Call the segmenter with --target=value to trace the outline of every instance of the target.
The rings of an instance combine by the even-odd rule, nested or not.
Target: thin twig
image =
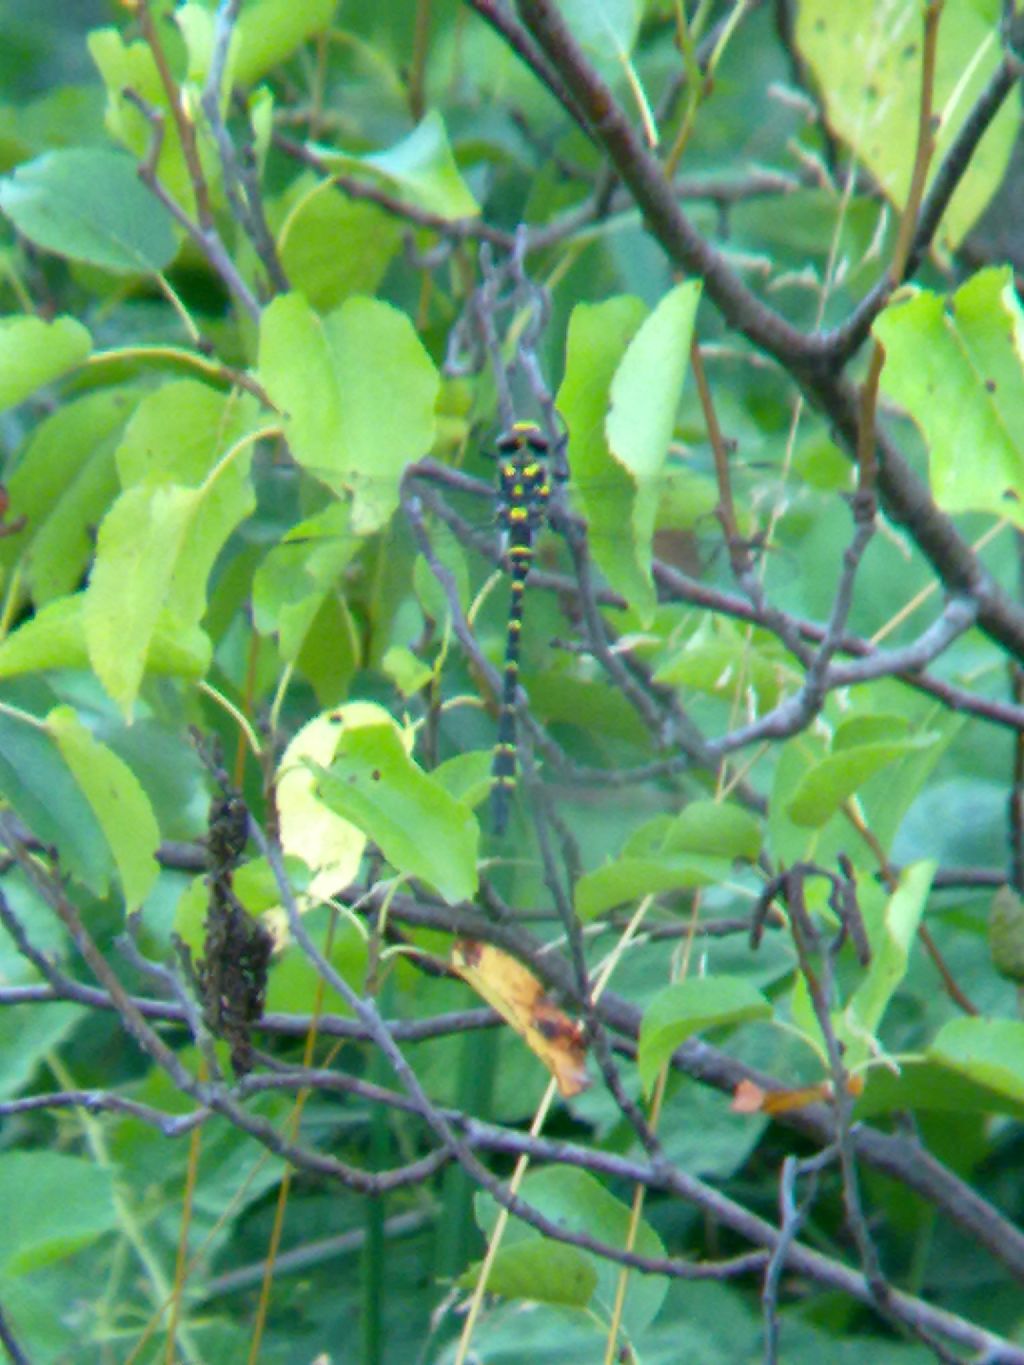
[[[214,271],[254,322],[260,317],[260,305],[232,259],[214,225],[206,226],[193,220],[165,188],[159,179],[156,169],[164,132],[162,114],[130,88],[124,91],[124,96],[139,109],[150,125],[151,140],[147,155],[138,167],[139,178],[156,197],[172,217],[186,232],[209,262]]]
[[[160,37],[150,11],[148,0],[136,6],[140,30],[153,58],[182,150],[196,204],[198,227],[203,233],[213,229],[214,221],[208,188],[196,144],[195,127],[184,110],[179,89],[170,70]],[[145,116],[149,116],[136,97],[135,101]]]
[[[817,1024],[825,1046],[832,1091],[832,1102],[836,1116],[836,1149],[842,1174],[842,1185],[846,1222],[856,1244],[859,1258],[876,1310],[896,1329],[905,1329],[918,1337],[944,1362],[955,1361],[928,1325],[902,1311],[892,1286],[883,1272],[863,1207],[855,1151],[850,1139],[853,1101],[849,1090],[849,1077],[843,1062],[841,1049],[832,1024],[832,1011],[834,1007],[833,957],[841,939],[828,952],[820,953],[817,932],[806,909],[804,886],[808,874],[818,875],[818,868],[797,865],[779,878],[789,912],[792,935]],[[811,960],[812,952],[818,956],[819,970],[815,970]]]
[[[811,1158],[801,1161],[790,1154],[784,1159],[780,1178],[779,1201],[781,1217],[779,1240],[765,1268],[761,1297],[765,1328],[765,1365],[777,1365],[780,1324],[778,1313],[778,1296],[780,1280],[785,1266],[785,1254],[791,1244],[795,1241],[812,1206],[817,1192],[817,1174],[836,1159],[836,1149],[832,1145]],[[809,1177],[807,1191],[798,1204],[795,1197],[796,1181],[802,1177]]]
[[[6,1351],[11,1365],[31,1365],[29,1358],[21,1349],[14,1335],[1,1305],[0,1306],[0,1343]]]

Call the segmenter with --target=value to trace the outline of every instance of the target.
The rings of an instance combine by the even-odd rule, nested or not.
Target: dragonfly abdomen
[[[510,798],[516,778],[516,719],[520,650],[526,581],[533,561],[535,531],[542,525],[550,492],[545,459],[549,447],[543,433],[533,423],[518,423],[498,440],[499,466],[497,521],[509,535],[505,551],[506,567],[511,581],[501,702],[492,772],[492,822],[495,833],[501,835],[507,826]]]

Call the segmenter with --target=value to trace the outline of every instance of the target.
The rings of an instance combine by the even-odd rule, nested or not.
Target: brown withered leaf
[[[767,1091],[752,1081],[744,1079],[736,1086],[731,1107],[732,1112],[744,1114],[760,1113],[775,1115],[806,1107],[813,1103],[833,1098],[833,1085],[829,1080],[807,1087]],[[863,1093],[864,1083],[860,1074],[848,1077],[847,1090],[850,1095],[856,1097]]]
[[[582,1028],[551,1001],[538,978],[513,957],[492,946],[471,940],[457,940],[452,949],[452,967],[475,991],[503,1017],[551,1072],[562,1096],[569,1099],[590,1085],[585,1068],[586,1049]]]

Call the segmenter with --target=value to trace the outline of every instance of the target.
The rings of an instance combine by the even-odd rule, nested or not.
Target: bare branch
[[[808,338],[756,298],[715,250],[700,236],[680,208],[662,168],[635,133],[609,89],[586,60],[552,0],[517,0],[517,7],[527,28],[561,76],[583,113],[592,132],[607,153],[624,184],[628,186],[650,230],[676,264],[704,280],[707,291],[728,323],[758,346],[790,366],[814,365],[823,350],[817,340]]]

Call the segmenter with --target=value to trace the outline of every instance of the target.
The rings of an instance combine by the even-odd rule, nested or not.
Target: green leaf
[[[901,744],[913,744],[915,735],[924,730],[929,741],[924,747],[912,747],[878,770],[856,794],[874,841],[888,852],[910,808],[925,789],[927,779],[964,725],[964,719],[922,700],[910,704],[907,691],[901,684],[880,681],[864,692],[861,711],[839,714],[829,748],[837,759],[862,747],[856,740],[873,744],[887,738]],[[790,818],[790,803],[813,771],[829,757],[822,734],[807,731],[779,747],[767,822],[771,856],[785,866],[809,858],[820,865],[833,866],[840,853],[850,857],[855,865],[873,869],[877,866],[877,846],[870,848],[837,807],[825,823],[812,826]],[[908,736],[903,716],[911,718],[912,734]],[[867,708],[869,700],[876,711],[880,724]]]
[[[0,677],[10,677],[52,669],[89,669],[90,662],[85,623],[86,595],[81,593],[50,602],[0,642]],[[198,680],[209,666],[209,649],[204,636],[197,640],[184,638],[176,626],[160,622],[151,638],[145,662],[146,670],[153,673]]]
[[[332,171],[369,172],[386,187],[394,190],[411,205],[449,220],[473,217],[479,213],[479,206],[460,174],[451,150],[442,116],[432,109],[408,136],[387,150],[363,155],[356,155],[321,145],[314,150]]]
[[[560,7],[563,19],[590,60],[599,69],[606,80],[613,80],[621,75],[636,42],[640,26],[642,6],[635,0],[562,0]]]
[[[111,865],[107,847],[96,818],[53,740],[42,726],[0,711],[0,791],[38,839],[57,848],[63,871],[74,877],[96,895],[104,894],[108,887]]]
[[[117,492],[117,482],[113,458],[114,439],[138,398],[128,389],[118,388],[97,391],[65,403],[36,427],[7,484],[11,502],[11,519],[25,517],[25,529],[0,541],[0,562],[11,567],[19,556],[26,581],[38,606],[71,592],[80,581],[94,550],[94,529]]]
[[[173,12],[173,20],[179,31],[187,53],[187,80],[201,85],[208,74],[216,40],[215,19],[213,12],[195,0],[184,0]],[[234,59],[237,54],[238,43],[236,26],[234,39],[230,45],[225,66],[225,80],[228,84],[234,80]]]
[[[863,745],[904,739],[910,731],[910,721],[906,716],[893,713],[865,713],[844,717],[834,728],[831,745],[833,753]]]
[[[430,774],[457,800],[473,808],[488,799],[492,785],[491,769],[493,762],[493,750],[469,750],[458,754],[440,763]]]
[[[286,435],[296,460],[338,493],[353,495],[353,529],[360,534],[383,526],[397,506],[399,484],[406,465],[428,452],[434,439],[434,408],[440,386],[436,370],[406,315],[378,300],[353,296],[325,319],[318,318],[298,294],[279,296],[263,312],[260,329],[259,378],[283,417]]]
[[[569,1168],[553,1167],[528,1173],[521,1188],[521,1196],[550,1219],[573,1231],[586,1232],[599,1241],[618,1246],[626,1245],[632,1218],[629,1207],[614,1197],[589,1173]],[[644,1330],[655,1317],[664,1300],[668,1282],[663,1276],[645,1275],[632,1279],[623,1318],[628,1332],[635,1334]],[[597,1283],[590,1306],[608,1322],[615,1302],[620,1268],[585,1253],[596,1269]],[[644,1219],[637,1226],[633,1249],[652,1258],[666,1255],[662,1240]],[[480,1194],[475,1199],[477,1219],[486,1236],[490,1234],[498,1212],[492,1197]],[[532,1242],[536,1234],[513,1218],[506,1234],[506,1246]]]
[[[816,75],[831,129],[853,149],[898,209],[906,205],[917,140],[922,44],[921,12],[918,6],[889,0],[801,0],[796,31],[798,46]],[[975,103],[1003,58],[995,6],[962,3],[946,5],[939,28],[933,106],[941,112],[929,179],[934,178]],[[946,246],[955,247],[974,223],[1004,178],[1020,118],[1019,97],[1006,100],[971,158],[942,221],[940,236]]]
[[[196,876],[182,889],[175,903],[172,927],[174,932],[191,952],[194,960],[202,959],[204,950],[206,917],[210,898],[205,876]]]
[[[243,450],[226,462],[222,457],[256,427],[260,410],[251,394],[226,394],[191,378],[169,382],[146,395],[131,414],[115,456],[123,488],[139,485],[176,484],[199,488],[211,474],[217,474],[208,491],[211,500],[227,488],[236,498],[247,479],[250,456]]]
[[[681,283],[662,298],[631,339],[612,379],[606,429],[610,451],[638,487],[638,501],[646,495],[650,484],[661,476],[673,433],[687,367],[694,320],[701,293],[699,281]]]
[[[254,624],[261,634],[276,634],[282,659],[286,662],[296,662],[320,620],[320,614],[332,599],[341,573],[357,554],[364,542],[352,529],[350,504],[333,501],[320,512],[294,525],[280,543],[272,547],[260,562],[253,577],[252,606]]]
[[[673,288],[644,321],[640,301],[621,297],[596,306],[578,305],[570,319],[565,376],[556,401],[569,429],[568,459],[579,483],[577,496],[593,534],[592,552],[611,586],[625,595],[645,621],[654,611],[651,560],[662,476],[678,410],[700,287],[692,282]]]
[[[398,690],[402,697],[407,699],[413,696],[429,684],[434,675],[434,671],[432,667],[409,649],[404,646],[393,645],[386,650],[381,661],[381,669]]]
[[[24,1090],[40,1066],[44,1064],[47,1054],[64,1042],[87,1013],[83,1006],[55,1000],[42,1010],[32,1005],[7,1006],[0,1013],[0,1099],[9,1099]]]
[[[771,1018],[772,1008],[767,999],[744,979],[730,976],[714,977],[694,977],[672,985],[659,992],[645,1009],[641,1028],[638,1051],[638,1070],[645,1090],[649,1095],[661,1069],[678,1046],[693,1034],[714,1027],[727,1027],[757,1019]]]
[[[129,719],[143,676],[149,649],[169,596],[182,547],[201,500],[198,490],[172,486],[138,486],[123,493],[105,518],[99,530],[95,563],[85,598],[84,621],[90,661],[109,696]]]
[[[1018,1020],[972,1017],[955,1019],[943,1026],[927,1051],[930,1058],[971,1080],[1019,1103],[1024,1103],[1024,1022]]]
[[[823,825],[810,826],[793,818],[790,812],[791,802],[810,774],[829,757],[823,734],[813,730],[804,732],[779,746],[769,802],[766,846],[772,859],[785,867],[809,859],[823,866],[833,866],[840,853],[849,856],[855,866],[877,868],[877,855],[851,826],[839,807]],[[858,792],[858,801],[867,808],[870,798],[881,786],[886,796],[909,759],[931,754],[932,750],[918,750],[879,770],[870,787]],[[904,804],[886,801],[885,820],[889,839],[904,812]]]
[[[47,1151],[15,1151],[0,1154],[0,1205],[4,1210],[4,1237],[0,1260],[0,1273],[15,1276],[65,1258],[117,1227],[112,1173],[88,1159]]]
[[[238,18],[234,50],[232,54],[232,73],[234,81],[243,86],[253,85],[272,68],[280,64],[312,36],[329,29],[337,7],[337,0],[304,0],[300,5],[291,0],[257,0],[244,6]]]
[[[798,684],[799,678],[783,653],[773,646],[762,646],[755,643],[729,623],[717,622],[711,627],[698,629],[690,639],[658,666],[653,677],[656,682],[694,689],[714,696],[731,698],[739,687],[752,691],[760,708],[769,709],[777,703],[784,689]]]
[[[131,153],[134,166],[150,153],[153,129],[143,112],[125,95],[130,89],[163,117],[164,133],[155,169],[160,183],[171,197],[194,220],[196,211],[194,190],[186,160],[170,108],[167,91],[150,47],[144,40],[126,42],[116,28],[97,28],[88,33],[87,47],[105,85],[107,99],[104,120],[107,131]],[[199,138],[198,145],[200,159],[209,184],[215,191],[220,181],[220,167],[205,138]],[[172,27],[164,28],[163,39],[170,47],[178,36]]]
[[[691,1175],[714,1181],[729,1180],[742,1170],[758,1145],[770,1120],[762,1114],[737,1113],[724,1099],[722,1093],[673,1069],[669,1077],[660,1116],[659,1129],[665,1158],[677,1169]],[[744,1042],[766,1050],[756,1054],[759,1061],[780,1035],[778,1030],[763,1029],[746,1033]],[[743,1059],[749,1063],[754,1059],[746,1052]]]
[[[206,587],[215,562],[233,530],[254,510],[255,502],[249,474],[253,450],[246,439],[254,429],[259,409],[250,395],[226,395],[196,381],[186,380],[164,385],[140,403],[127,426],[115,457],[124,487],[169,488],[185,485],[195,490],[194,514],[186,521],[186,537],[179,554],[165,604],[167,620],[176,623],[185,636],[195,631],[207,608]]]
[[[637,565],[635,548],[624,533],[623,507],[629,507],[636,489],[623,466],[612,455],[605,426],[613,380],[630,342],[642,324],[647,311],[640,299],[622,295],[599,304],[576,304],[569,320],[566,345],[565,373],[555,401],[568,429],[567,458],[575,476],[574,495],[592,533],[592,550],[601,549],[600,567],[610,581],[625,597],[647,600],[650,588]]]
[[[0,317],[0,411],[15,406],[37,390],[84,362],[91,350],[92,342],[88,331],[72,317],[59,317],[48,323],[39,318],[26,316]]]
[[[160,832],[147,796],[133,772],[117,754],[94,738],[70,707],[57,707],[49,713],[46,723],[81,790],[90,804],[110,848],[120,875],[127,914],[137,909],[151,890],[159,873],[159,867],[154,856],[160,841]]]
[[[64,1284],[63,1266],[54,1272],[5,1279],[3,1283],[5,1317],[13,1329],[14,1339],[31,1353],[30,1360],[58,1360],[62,1354],[73,1353],[80,1348],[82,1340],[81,1330],[62,1318],[61,1305],[69,1299]],[[73,1262],[66,1268],[73,1274]]]
[[[732,803],[697,799],[688,803],[665,831],[662,848],[665,853],[694,852],[713,857],[754,861],[760,853],[762,837],[759,821],[747,811]]]
[[[988,921],[989,946],[993,964],[1000,974],[1019,983],[1024,983],[1024,901],[1010,885],[1004,885],[995,892],[990,907]]]
[[[473,1332],[473,1357],[490,1365],[520,1365],[524,1362],[558,1361],[560,1365],[592,1365],[603,1358],[608,1338],[608,1321],[596,1317],[590,1309],[533,1302],[527,1309],[520,1301],[498,1301],[481,1315]],[[438,1358],[438,1365],[454,1365],[453,1349]]]
[[[33,161],[19,166],[13,175],[0,180],[0,207],[24,236],[44,250],[119,273],[155,273],[164,269],[175,257],[177,246],[169,214],[139,180],[135,161],[129,156],[99,148],[72,148],[47,153]]]
[[[1003,1113],[1024,1120],[1024,1097],[1015,1100],[1006,1093],[935,1060],[901,1060],[898,1073],[885,1066],[871,1067],[866,1073],[866,1085],[855,1106],[855,1118],[859,1120],[886,1113],[934,1111],[959,1114],[982,1113]]]
[[[875,334],[887,350],[881,390],[904,408],[921,431],[929,447],[929,474],[932,491],[939,506],[949,512],[988,511],[1024,527],[1024,434],[1018,417],[1024,403],[1024,311],[1017,300],[1009,266],[984,270],[966,282],[947,305],[942,296],[922,290],[891,304],[875,322]]]
[[[886,902],[880,924],[872,919],[872,897],[861,896],[861,907],[871,946],[871,961],[864,979],[853,993],[837,1027],[837,1034],[845,1045],[844,1062],[849,1067],[854,1067],[865,1061],[877,1050],[875,1040],[883,1017],[894,994],[905,977],[918,927],[926,906],[936,866],[933,861],[921,861],[902,870],[898,885]]]
[[[631,488],[625,507],[620,507],[621,524],[629,527],[628,537],[636,569],[644,586],[630,598],[644,623],[650,620],[655,606],[651,565],[660,483],[674,432],[688,360],[694,322],[701,291],[699,280],[681,283],[665,295],[631,339],[610,385],[610,406],[605,425],[609,452],[628,474]],[[622,545],[621,534],[615,543]]]
[[[277,244],[283,268],[294,289],[302,294],[317,313],[329,311],[354,294],[373,295],[402,244],[402,222],[374,205],[343,198],[332,181],[315,182],[303,176],[289,191],[284,206],[289,210]]]
[[[322,800],[332,810],[359,827],[399,872],[426,881],[454,903],[472,897],[476,890],[479,828],[469,808],[454,798],[410,758],[393,723],[362,724],[346,721],[346,707],[335,713],[341,732],[331,769],[320,774],[317,786]]]
[[[266,1011],[289,1013],[305,1013],[322,990],[324,1011],[348,1017],[352,1008],[332,987],[325,987],[317,969],[299,945],[292,943],[274,957],[270,967],[266,996]],[[343,979],[360,995],[366,990],[369,945],[359,927],[346,918],[332,925],[336,912],[331,908],[324,906],[311,909],[304,917],[304,926],[316,945]]]
[[[859,797],[874,837],[886,851],[890,849],[908,811],[924,790],[927,781],[955,738],[965,726],[966,718],[935,707],[924,719],[929,733],[935,741],[926,747],[911,750],[861,792]]]
[[[193,380],[170,383],[147,397],[134,412],[116,456],[125,488],[100,525],[95,561],[86,595],[85,626],[91,662],[111,698],[130,716],[150,651],[159,631],[174,632],[190,653],[201,657],[210,648],[198,626],[206,611],[206,585],[215,561],[229,535],[255,505],[247,475],[252,453],[244,441],[257,411],[250,398],[227,397]]]
[[[491,1266],[486,1291],[510,1299],[580,1306],[588,1304],[597,1285],[597,1272],[591,1258],[577,1248],[537,1236],[500,1248]],[[463,1273],[458,1282],[460,1287],[468,1290],[476,1286],[482,1262],[477,1262]]]
[[[621,857],[580,877],[576,884],[574,902],[577,915],[587,921],[619,905],[634,904],[642,897],[690,887],[712,885],[724,881],[731,873],[731,861],[697,854],[652,854],[645,857]]]
[[[571,30],[584,53],[606,81],[615,86],[625,82],[642,115],[646,134],[652,142],[656,140],[654,117],[631,56],[639,34],[644,8],[643,0],[563,0],[559,7],[563,20]]]
[[[935,741],[932,735],[921,735],[902,741],[861,745],[830,754],[805,771],[786,807],[786,814],[798,825],[813,828],[823,827],[839,807],[874,775],[909,752],[930,747]]]
[[[284,751],[275,780],[281,840],[284,853],[299,859],[313,872],[308,894],[314,901],[332,896],[355,881],[366,845],[366,835],[352,821],[342,818],[320,800],[316,771],[332,764],[345,725],[393,723],[384,709],[370,703],[353,703],[345,707],[316,716],[300,729]]]

